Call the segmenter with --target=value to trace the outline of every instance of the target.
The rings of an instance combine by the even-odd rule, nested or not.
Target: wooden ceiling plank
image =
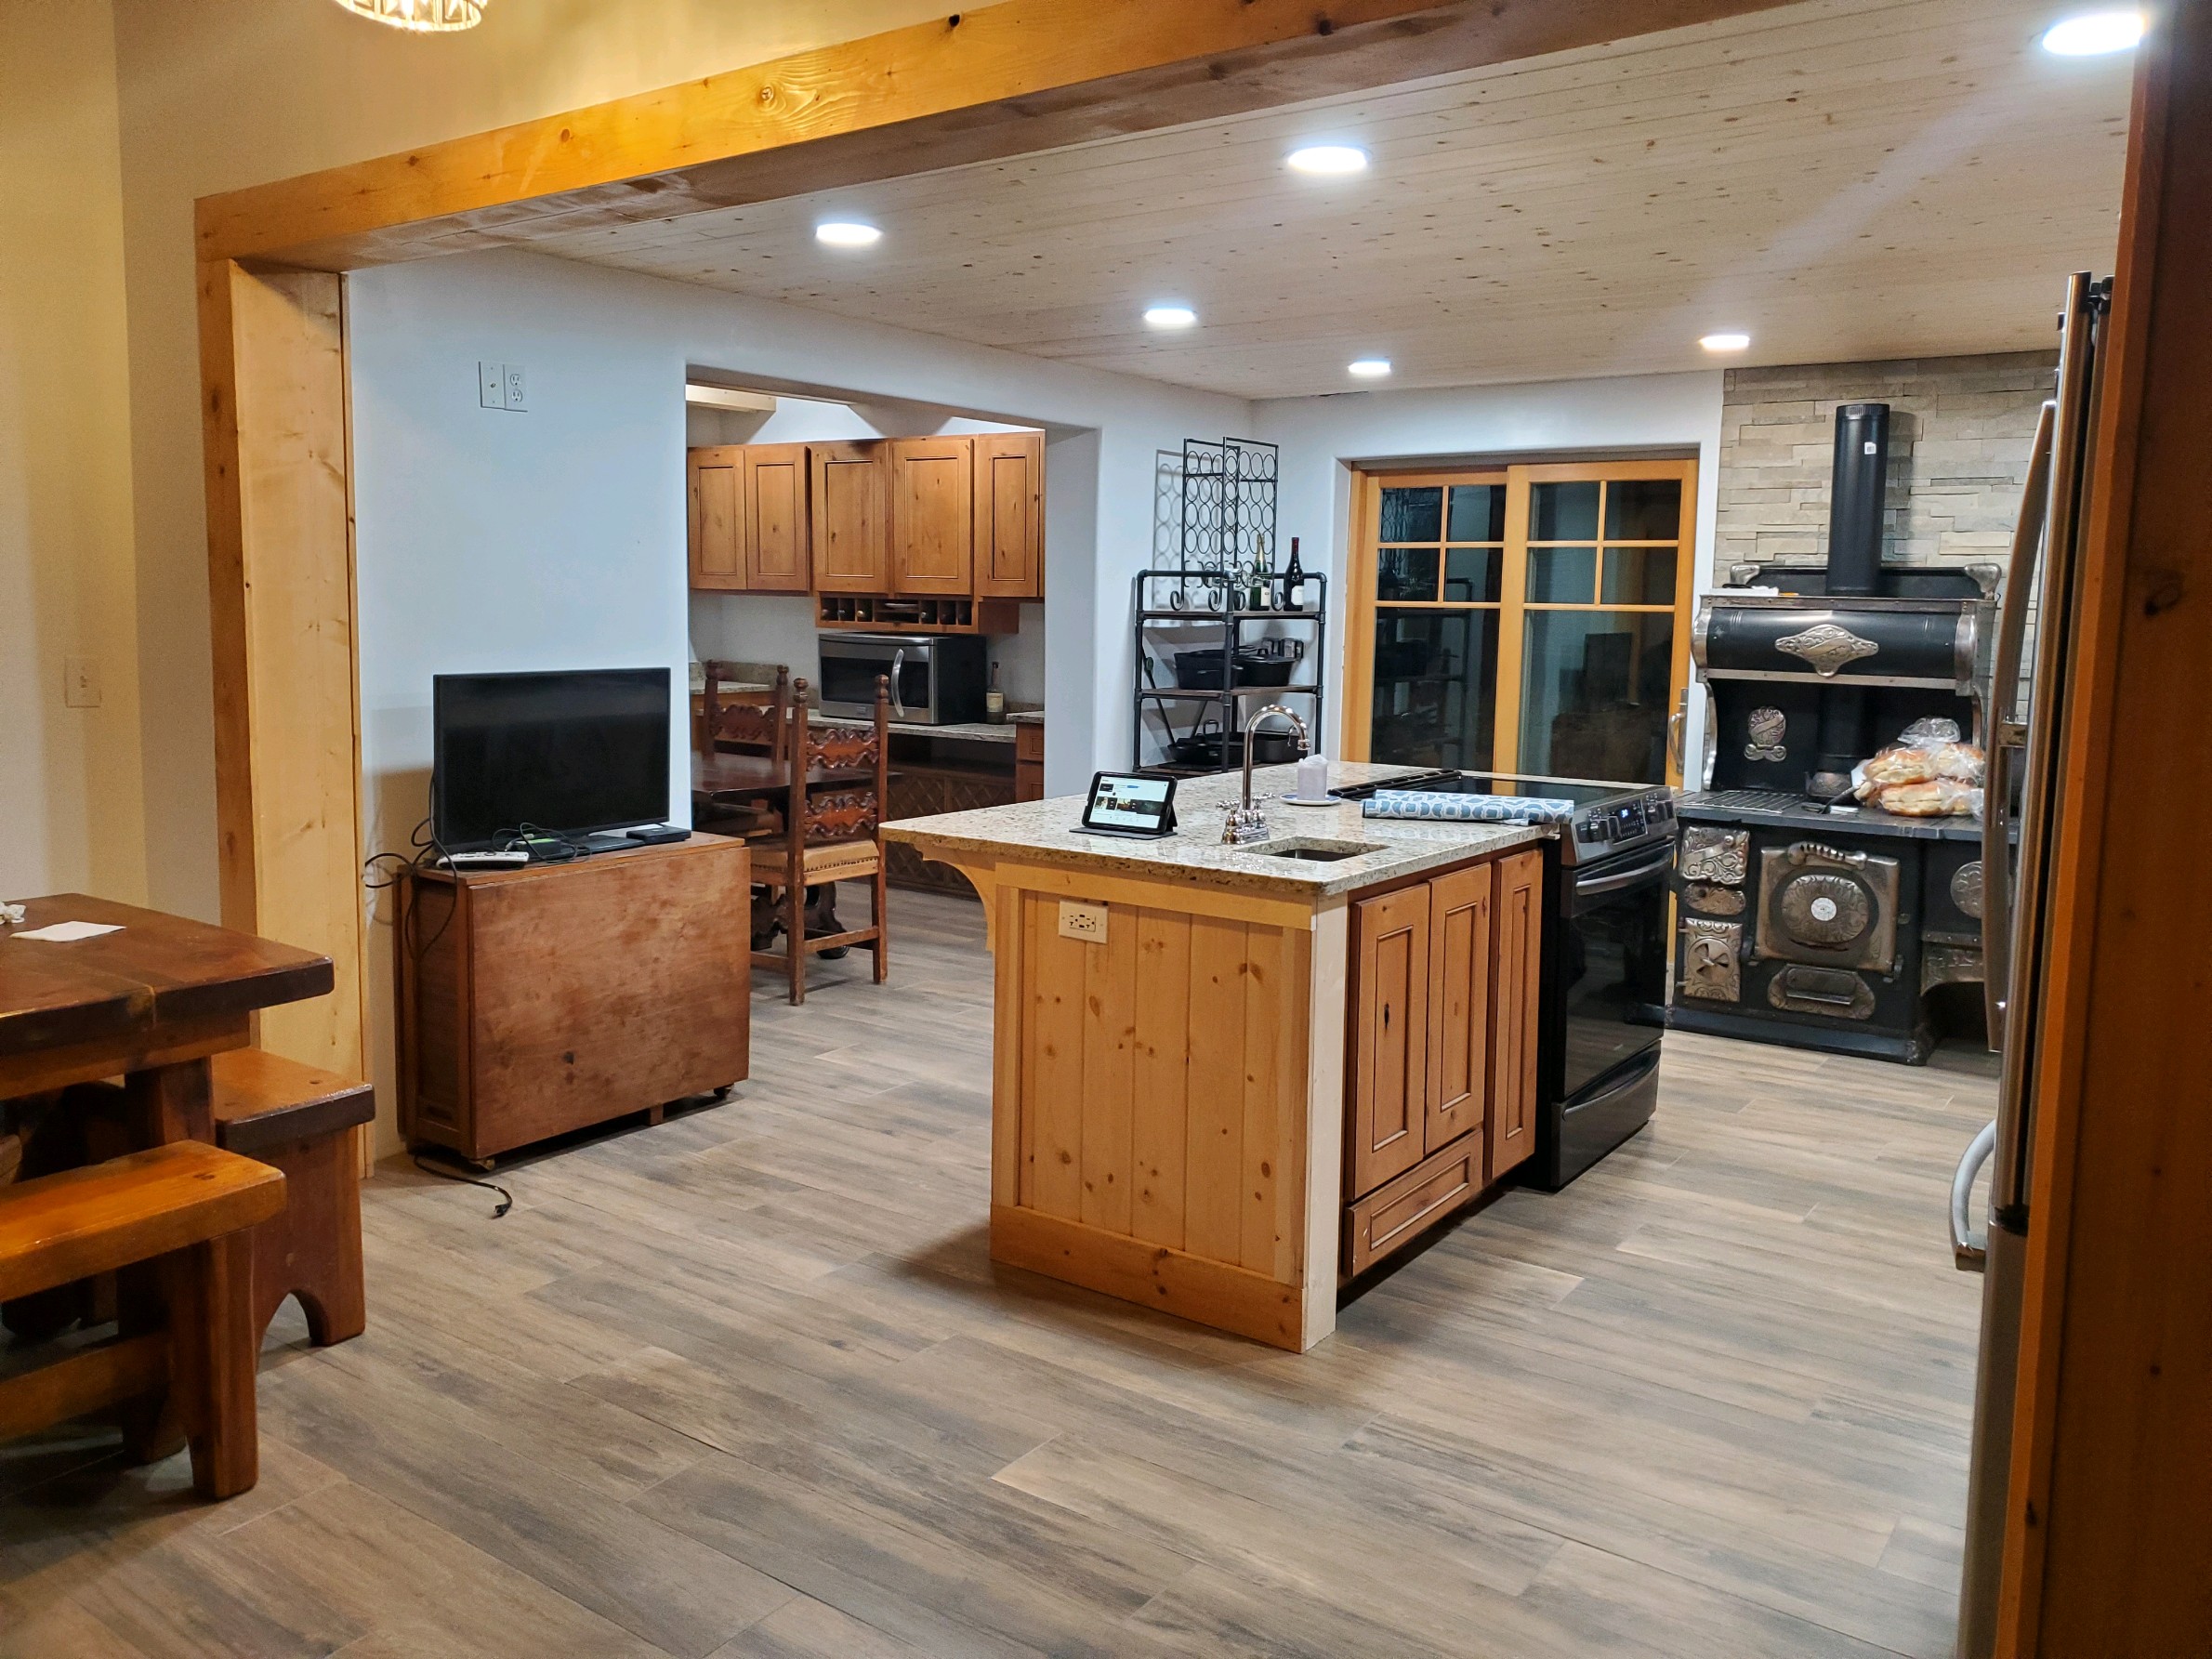
[[[570,230],[782,197],[1234,113],[1485,63],[1504,62],[1765,9],[1777,0],[1340,0],[1319,11],[1307,0],[1000,0],[965,13],[412,151],[201,200],[196,219],[199,255],[336,269],[527,240],[529,225],[557,215]]]

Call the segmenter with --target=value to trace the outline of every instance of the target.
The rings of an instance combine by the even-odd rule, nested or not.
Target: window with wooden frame
[[[1345,755],[1350,759],[1679,784],[1681,761],[1671,742],[1687,684],[1697,462],[1685,459],[1529,464],[1434,472],[1355,474],[1353,556],[1349,590]]]

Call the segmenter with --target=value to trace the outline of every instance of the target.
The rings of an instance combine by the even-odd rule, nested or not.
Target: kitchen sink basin
[[[1309,837],[1296,837],[1254,844],[1241,849],[1257,855],[1318,862],[1333,862],[1383,850],[1380,845],[1354,841]]]

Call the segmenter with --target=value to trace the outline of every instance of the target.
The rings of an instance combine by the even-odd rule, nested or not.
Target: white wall
[[[1304,565],[1326,570],[1332,585],[1331,683],[1342,686],[1344,583],[1350,547],[1350,489],[1352,466],[1419,460],[1493,460],[1695,450],[1700,462],[1696,525],[1698,555],[1692,562],[1697,593],[1710,585],[1722,397],[1722,373],[1714,372],[1473,388],[1351,393],[1297,400],[1265,400],[1253,404],[1255,436],[1281,445],[1280,544],[1299,536]],[[1330,754],[1341,751],[1341,694],[1329,697],[1323,722]],[[1693,688],[1687,754],[1694,757],[1702,740],[1703,697]]]
[[[781,396],[773,412],[728,411],[698,406],[688,407],[686,441],[691,446],[757,443],[818,442],[1016,430],[1015,426],[958,415],[932,406],[884,399],[852,403]],[[784,664],[795,676],[819,683],[817,607],[810,596],[694,592],[689,597],[690,638],[694,658]],[[1017,634],[989,636],[991,659],[1001,665],[1000,687],[1014,705],[1042,705],[1046,696],[1045,615],[1041,603],[1020,606]]]
[[[1190,434],[1241,430],[1249,414],[1239,402],[516,251],[370,270],[349,278],[365,810],[371,850],[400,850],[428,805],[430,677],[443,671],[667,665],[680,685],[690,653],[684,481],[686,368],[705,364],[771,386],[801,384],[1047,429],[1047,599],[1042,609],[1049,789],[1073,791],[1095,766],[1126,761],[1129,576],[1150,555],[1152,454]],[[371,933],[375,1070],[389,1081],[389,928]],[[522,414],[479,407],[480,359],[522,365],[531,406]],[[683,812],[685,721],[671,720],[672,815]]]
[[[0,897],[81,889],[129,902],[146,898],[119,146],[112,18],[104,0],[18,0],[0,7]],[[74,655],[91,659],[100,683],[98,707],[70,706],[64,700],[64,663]]]

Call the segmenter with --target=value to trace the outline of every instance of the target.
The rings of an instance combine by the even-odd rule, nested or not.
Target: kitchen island
[[[1084,802],[1073,797],[890,823],[883,834],[963,872],[982,898],[995,971],[990,1254],[1009,1263],[1297,1351],[1333,1330],[1339,1288],[1482,1194],[1533,1147],[1546,828],[1490,823],[1365,820],[1355,804],[1301,807],[1282,802],[1295,768],[1256,771],[1254,795],[1269,810],[1269,838],[1239,848],[1221,844],[1223,814],[1238,798],[1234,776],[1187,781],[1178,791],[1179,833],[1158,841],[1099,836],[1075,831]],[[1409,769],[1332,764],[1331,786],[1395,775]]]

